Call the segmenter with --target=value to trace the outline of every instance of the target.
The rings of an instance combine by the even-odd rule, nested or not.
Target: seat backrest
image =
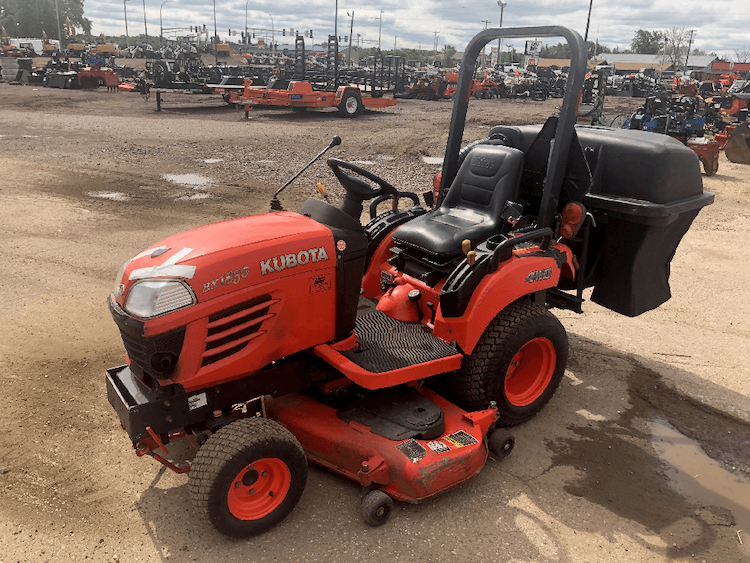
[[[519,150],[511,147],[499,145],[478,145],[470,151],[460,168],[451,186],[441,207],[469,209],[492,218],[499,218],[507,201],[515,201],[518,193],[525,155]]]

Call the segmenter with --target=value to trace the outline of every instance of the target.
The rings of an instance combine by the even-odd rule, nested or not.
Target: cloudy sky
[[[750,2],[746,0],[683,0],[678,4],[673,0],[593,0],[589,39],[611,47],[628,48],[637,29],[653,31],[677,28],[695,29],[694,46],[735,60],[735,51],[750,50]],[[379,32],[383,48],[404,47],[432,49],[437,31],[438,49],[449,43],[461,51],[475,34],[486,27],[498,27],[501,11],[496,0],[381,0],[377,3],[362,3],[358,0],[338,0],[338,30],[340,36],[349,35],[350,18],[346,14],[354,13],[354,39],[359,33],[363,46],[377,46]],[[212,32],[214,24],[214,0],[124,0],[84,0],[84,15],[92,21],[92,34],[120,35],[125,33],[124,4],[127,8],[129,34],[134,35],[144,32],[144,6],[149,35],[159,35],[160,9],[165,28],[205,24]],[[246,18],[248,29],[276,29],[278,37],[281,29],[313,29],[315,42],[322,42],[334,29],[335,0],[215,0],[216,19],[219,35],[225,39],[229,29],[244,29]],[[560,25],[570,27],[584,36],[589,0],[507,0],[503,15],[503,26]],[[516,47],[522,49],[522,42],[517,42]]]

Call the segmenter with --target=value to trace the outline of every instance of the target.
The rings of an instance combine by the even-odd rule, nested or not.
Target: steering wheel
[[[384,195],[390,195],[393,200],[393,209],[397,209],[400,194],[396,188],[386,181],[372,173],[350,162],[334,158],[328,158],[327,163],[342,186],[346,191],[346,195],[339,208],[348,215],[358,220],[363,210],[363,201],[368,200]],[[375,183],[378,187],[372,185],[359,178],[341,170],[346,169]]]

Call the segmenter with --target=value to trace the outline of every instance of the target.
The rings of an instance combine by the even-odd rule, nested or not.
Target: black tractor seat
[[[421,254],[434,262],[447,262],[462,254],[462,241],[468,239],[475,246],[501,230],[505,219],[501,218],[507,202],[517,200],[524,164],[524,152],[511,147],[498,145],[478,145],[471,150],[462,164],[441,206],[435,210],[412,220],[397,228],[392,237],[396,247],[417,255]]]

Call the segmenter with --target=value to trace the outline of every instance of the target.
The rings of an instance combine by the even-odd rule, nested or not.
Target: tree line
[[[80,29],[86,34],[91,34],[91,21],[83,16],[83,9],[84,0],[30,0],[0,0],[0,23],[11,37],[37,37],[41,38],[43,30],[50,39],[61,39],[66,37],[66,17],[70,20],[71,24]],[[57,16],[56,5],[59,12],[59,21]]]
[[[589,57],[610,53],[663,55],[666,62],[679,66],[684,64],[688,58],[688,53],[695,56],[716,55],[697,48],[691,49],[694,31],[686,28],[674,28],[670,30],[658,30],[652,31],[640,29],[635,32],[629,49],[621,50],[617,47],[610,48],[597,42],[586,41]],[[557,45],[546,45],[542,48],[540,56],[544,58],[570,58],[569,48],[567,44],[558,43]],[[741,53],[736,53],[739,59]]]

